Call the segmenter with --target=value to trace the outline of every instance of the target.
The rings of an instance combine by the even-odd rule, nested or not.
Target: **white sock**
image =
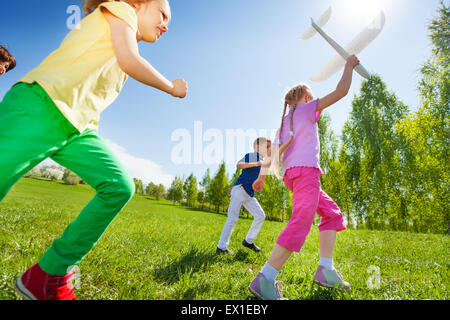
[[[333,261],[333,259],[332,258],[320,257],[320,265],[329,270],[334,270]]]
[[[275,282],[275,280],[279,272],[279,271],[272,267],[270,264],[266,263],[261,271],[266,279],[272,282]]]
[[[253,240],[249,240],[247,237],[245,240],[248,244],[252,244],[253,242]]]

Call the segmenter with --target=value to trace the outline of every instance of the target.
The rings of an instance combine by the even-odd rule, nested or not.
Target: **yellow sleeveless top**
[[[58,49],[50,54],[38,67],[27,74],[20,82],[31,83],[36,82],[41,85],[65,117],[81,132],[87,129],[97,129],[100,118],[100,113],[110,105],[117,97],[123,87],[127,77],[118,64],[113,47],[110,28],[109,24],[99,8],[104,7],[117,17],[125,21],[137,32],[138,24],[136,12],[131,6],[124,2],[104,2],[97,9],[82,20],[65,38]]]

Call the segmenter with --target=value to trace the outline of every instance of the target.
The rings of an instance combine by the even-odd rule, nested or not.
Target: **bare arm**
[[[257,161],[259,162],[248,162],[250,163],[243,162],[239,162],[237,165],[237,169],[246,169],[248,168],[261,166],[264,163],[261,161]]]
[[[253,190],[257,192],[261,192],[263,188],[265,183],[265,179],[271,164],[271,160],[269,158],[267,161],[266,159],[262,165],[262,167],[260,173],[258,177],[254,182],[252,186]]]
[[[172,82],[168,80],[162,75],[146,60],[140,56],[136,38],[136,34],[132,28],[125,22],[112,14],[106,10],[102,10],[103,14],[110,25],[113,45],[119,66],[123,71],[131,77],[140,82],[170,94],[176,97],[183,98],[186,96],[187,89],[187,85],[185,81],[181,79],[178,79]]]
[[[344,71],[342,77],[337,86],[335,90],[323,98],[319,99],[318,105],[316,110],[319,111],[324,109],[332,105],[347,95],[349,91],[352,81],[353,70],[359,63],[359,61],[355,55],[349,57],[345,66]]]
[[[272,142],[271,147],[271,151],[267,157],[263,161],[259,176],[258,177],[254,182],[252,186],[255,192],[262,192],[265,183],[265,179],[268,172],[272,163],[273,157],[277,157],[279,150],[279,145]]]

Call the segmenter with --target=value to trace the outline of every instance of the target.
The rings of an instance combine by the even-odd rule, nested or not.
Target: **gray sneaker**
[[[339,289],[350,290],[350,284],[344,280],[343,276],[341,275],[339,271],[335,270],[328,270],[322,266],[318,266],[314,279],[314,282],[322,286],[329,288],[335,288]]]
[[[265,300],[288,300],[283,297],[279,288],[282,283],[281,281],[277,281],[273,283],[265,278],[261,271],[254,279],[248,288],[254,295],[260,299]]]

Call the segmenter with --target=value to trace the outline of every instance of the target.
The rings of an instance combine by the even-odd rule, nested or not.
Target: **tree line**
[[[321,140],[321,162],[326,173],[322,178],[322,185],[325,191],[337,201],[350,224],[371,229],[442,233],[449,233],[450,226],[449,211],[449,117],[449,38],[449,7],[441,3],[438,13],[428,26],[432,50],[432,54],[419,69],[419,81],[417,85],[420,101],[419,108],[414,112],[397,98],[394,93],[389,91],[380,76],[374,76],[363,83],[359,94],[353,98],[351,115],[344,126],[340,142],[329,128],[329,118],[325,116],[319,124]]]
[[[211,176],[209,167],[200,181],[191,173],[187,178],[175,177],[166,193],[165,198],[173,202],[204,210],[210,210],[219,213],[223,213],[227,211],[230,199],[228,191],[234,184],[241,173],[241,169],[237,169],[229,178],[226,169],[225,162],[222,162],[214,176]],[[291,201],[292,195],[288,189],[284,187],[284,184],[273,176],[268,176],[266,180],[264,191],[255,195],[265,211],[267,219],[277,221],[284,221],[290,218],[291,210]],[[248,213],[244,209],[240,212],[248,217]]]

